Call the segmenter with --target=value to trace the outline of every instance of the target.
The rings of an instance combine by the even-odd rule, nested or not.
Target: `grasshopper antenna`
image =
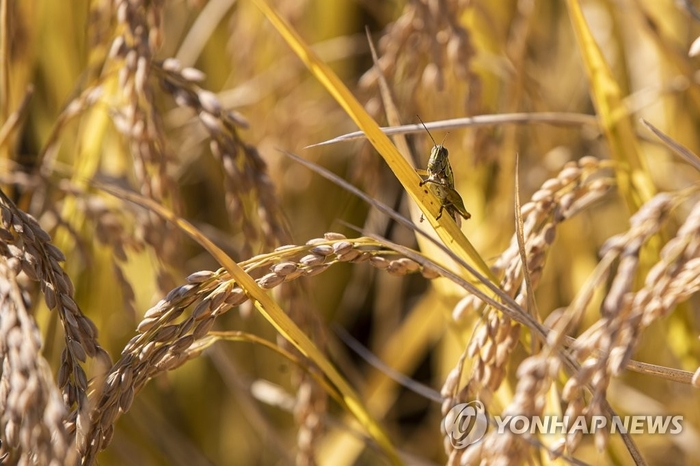
[[[419,120],[423,126],[426,131],[429,135],[431,139],[434,144],[434,146],[437,146],[437,144],[432,135],[423,121],[420,117],[419,115],[416,115]],[[443,141],[444,143],[444,138]]]
[[[437,144],[432,135],[423,121],[420,117],[419,115],[416,115],[419,120],[430,137],[435,146],[437,146]],[[447,132],[443,138],[440,145],[444,147],[444,142],[449,132]]]

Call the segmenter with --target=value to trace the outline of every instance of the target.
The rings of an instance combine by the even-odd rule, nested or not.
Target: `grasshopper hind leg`
[[[439,212],[436,218],[436,220],[439,220],[441,217],[443,213],[443,211],[445,207],[445,205],[441,205],[440,208]]]

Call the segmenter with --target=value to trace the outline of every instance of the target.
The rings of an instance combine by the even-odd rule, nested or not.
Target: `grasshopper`
[[[418,117],[424,127],[428,133],[434,145],[433,145],[425,174],[428,177],[420,182],[420,186],[428,185],[428,187],[441,202],[440,210],[436,220],[442,216],[443,210],[446,210],[455,221],[458,222],[457,213],[467,221],[472,215],[466,210],[461,197],[454,187],[454,175],[449,160],[449,153],[446,147],[442,143],[438,145],[425,125],[422,120]],[[421,215],[421,221],[424,219]]]

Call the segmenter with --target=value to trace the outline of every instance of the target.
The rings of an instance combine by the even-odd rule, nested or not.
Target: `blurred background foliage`
[[[590,88],[565,2],[554,0],[414,0],[408,1],[302,0],[276,2],[275,7],[355,93],[381,126],[387,124],[364,31],[369,26],[404,124],[477,115],[542,112],[595,113]],[[174,58],[205,73],[201,87],[217,94],[222,105],[239,113],[250,125],[238,135],[257,149],[266,163],[295,245],[333,230],[357,237],[348,223],[416,248],[415,237],[346,192],[285,157],[278,149],[290,150],[337,173],[375,198],[407,213],[402,187],[368,142],[356,141],[309,149],[304,147],[355,130],[353,123],[309,73],[251,1],[244,0],[178,0],[162,4],[162,44],[154,59]],[[118,28],[107,0],[60,2],[49,0],[5,1],[4,84],[1,114],[4,120],[19,104],[31,84],[33,91],[21,132],[1,150],[5,183],[37,168],[39,156],[55,137],[60,143],[44,201],[23,196],[21,187],[5,184],[19,206],[41,219],[45,229],[60,222],[45,212],[64,209],[68,198],[57,187],[85,164],[117,183],[134,184],[128,146],[106,118],[120,91],[110,82],[101,102],[65,123],[57,123],[68,102],[99,79],[107,50]],[[246,343],[221,343],[199,358],[150,382],[117,424],[112,445],[98,458],[101,465],[126,464],[287,464],[295,461],[296,427],[287,405],[295,391],[290,363],[267,349]],[[341,326],[391,365],[420,382],[439,389],[466,344],[451,322],[451,312],[461,296],[454,289],[431,284],[419,276],[394,277],[362,264],[341,264],[318,276],[304,279],[304,306],[324,322],[331,357],[353,383],[399,449],[419,464],[444,463],[440,406],[401,387],[346,348],[333,329]],[[643,117],[694,152],[699,153],[699,59],[687,57],[690,45],[700,33],[700,19],[692,14],[693,2],[645,0],[581,0],[585,18],[616,80],[657,191],[676,190],[698,182],[700,178],[637,122]],[[568,162],[586,155],[609,158],[609,147],[597,126],[527,123],[491,125],[432,133],[449,148],[458,189],[473,217],[461,227],[488,263],[507,247],[514,232],[514,160],[519,153],[521,197],[525,200]],[[115,272],[111,248],[95,240],[94,226],[66,219],[76,237],[59,225],[51,232],[68,258],[66,269],[75,281],[78,304],[99,328],[101,344],[115,357],[131,337],[145,310],[162,297],[153,250],[129,251],[121,272]],[[168,95],[156,94],[154,102],[167,134],[168,172],[176,184],[180,213],[239,261],[242,233],[227,218],[221,166],[211,155],[207,134],[192,112],[176,106]],[[608,237],[626,230],[631,212],[614,192],[600,204],[561,225],[535,298],[543,317],[570,302],[595,267],[599,248]],[[698,366],[697,297],[646,333],[635,359],[694,371]],[[652,400],[668,413],[685,413],[687,426],[698,425],[699,398],[690,388],[632,373],[621,378],[609,401],[631,412],[644,411]],[[364,443],[360,434],[344,438],[343,413],[332,404],[325,420],[328,432],[316,442],[321,464],[378,464],[384,460],[375,448],[345,455],[348,442]],[[170,288],[194,271],[217,269],[216,262],[185,237],[172,253],[177,259]],[[274,340],[274,329],[249,308],[222,317],[216,328],[242,330]],[[49,360],[57,363],[61,348],[54,315],[37,311]],[[656,438],[639,438],[638,443],[651,462],[684,457],[675,447]],[[410,138],[420,166],[425,166],[431,143],[424,133]],[[592,463],[613,461],[614,455],[597,453],[591,442],[583,442],[581,457]],[[591,309],[583,328],[599,318],[597,309]],[[633,389],[641,405],[630,405],[627,389]],[[120,285],[124,280],[133,288],[133,301]],[[138,226],[125,222],[127,238]],[[269,250],[256,243],[253,254]],[[618,450],[619,465],[628,462]]]

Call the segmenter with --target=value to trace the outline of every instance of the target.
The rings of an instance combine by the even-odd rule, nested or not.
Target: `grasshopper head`
[[[435,175],[443,173],[446,169],[449,164],[448,158],[449,154],[448,149],[442,145],[434,145],[431,151],[430,157],[428,163],[427,170],[429,175]]]

